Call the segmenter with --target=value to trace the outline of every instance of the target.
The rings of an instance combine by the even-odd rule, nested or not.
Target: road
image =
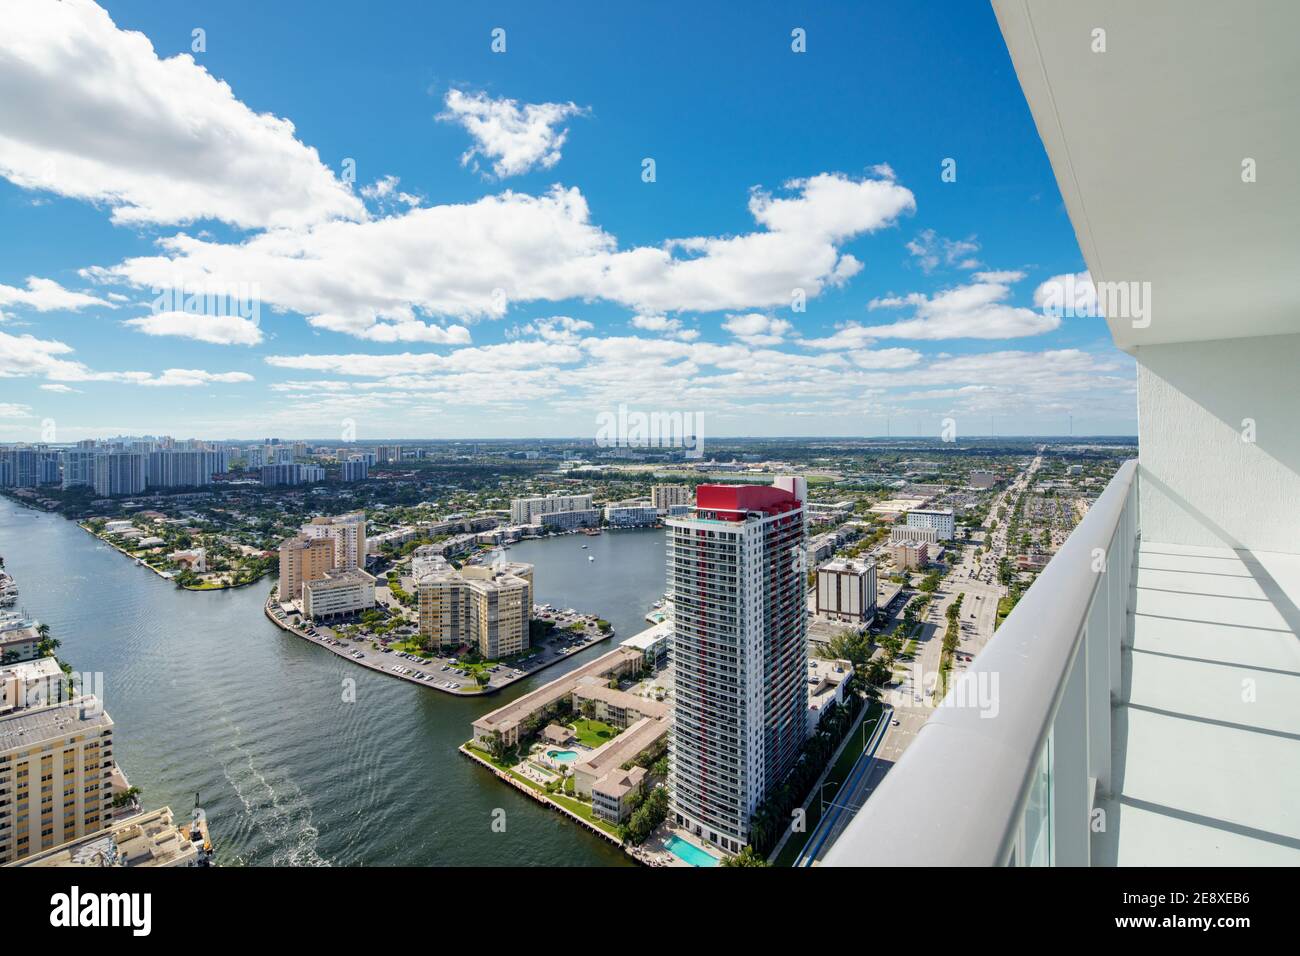
[[[866,770],[851,782],[849,794],[837,795],[836,804],[843,804],[844,811],[836,816],[834,835],[822,843],[815,857],[819,860],[834,842],[835,838],[909,747],[937,705],[935,693],[944,635],[947,626],[946,609],[962,593],[961,630],[953,675],[959,674],[993,637],[996,626],[998,600],[1007,592],[998,580],[997,567],[1005,552],[1006,521],[1000,521],[991,538],[987,530],[1004,504],[1009,515],[1042,463],[1041,452],[996,498],[984,526],[986,554],[979,558],[975,553],[980,541],[952,546],[961,553],[952,555],[953,566],[934,594],[924,618],[915,657],[897,685],[885,690],[881,699],[894,710],[884,734]]]
[[[793,865],[797,867],[814,866],[834,842],[865,801],[870,792],[865,784],[876,762],[877,755],[889,730],[894,711],[886,705],[874,725],[864,720],[858,732],[868,734],[867,744],[858,760],[850,771],[845,783],[833,795],[833,799],[825,805],[825,810],[802,852]]]

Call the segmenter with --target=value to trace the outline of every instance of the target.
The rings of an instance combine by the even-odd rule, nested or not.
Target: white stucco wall
[[[1145,541],[1300,553],[1300,362],[1300,334],[1146,346],[1135,350],[1138,366],[1141,529]],[[1248,418],[1254,422],[1254,442],[1243,440]]]

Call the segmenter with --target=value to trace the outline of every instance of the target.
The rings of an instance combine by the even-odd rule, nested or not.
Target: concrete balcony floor
[[[1138,558],[1132,647],[1122,655],[1122,688],[1113,723],[1114,793],[1098,802],[1106,813],[1106,832],[1093,834],[1092,865],[1300,865],[1300,556],[1142,542]]]

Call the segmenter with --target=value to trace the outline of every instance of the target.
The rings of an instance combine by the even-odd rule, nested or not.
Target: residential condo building
[[[14,711],[0,718],[0,866],[103,829],[112,817],[113,722],[93,695]]]
[[[676,483],[653,485],[651,491],[651,503],[659,512],[668,512],[675,506],[692,504],[693,494],[691,487],[685,484]]]
[[[529,647],[533,584],[533,565],[514,562],[501,562],[486,566],[470,565],[457,569],[440,556],[423,557],[416,583],[419,611],[419,632],[426,647],[432,649],[470,645],[487,659],[496,659],[523,651]]]
[[[143,452],[111,452],[97,455],[94,460],[94,476],[93,485],[95,493],[101,496],[134,495],[143,492],[147,485],[147,454]]]
[[[278,595],[280,603],[290,603],[301,600],[303,583],[325,577],[326,572],[335,569],[336,544],[332,538],[297,535],[282,542],[279,551],[279,586]]]
[[[305,580],[302,585],[301,609],[304,617],[317,621],[349,616],[375,607],[375,577],[358,568],[345,569],[335,568],[326,571],[321,577]]]
[[[366,551],[366,518],[364,512],[354,512],[338,516],[314,518],[301,529],[301,534],[308,538],[323,538],[333,541],[335,548],[334,566],[343,570],[364,566]]]
[[[543,515],[575,511],[584,511],[592,509],[592,497],[589,493],[578,495],[553,495],[512,499],[511,505],[511,523],[517,525],[537,523]]]
[[[804,568],[806,483],[803,478],[779,477],[773,486],[702,485],[697,488],[695,509],[688,516],[667,519],[668,588],[675,604],[673,642],[675,713],[670,748],[670,820],[733,854],[749,843],[751,817],[765,796],[785,777],[797,758],[806,733],[807,687],[807,609]]]
[[[906,526],[916,528],[930,528],[935,530],[939,540],[951,540],[955,535],[955,522],[953,509],[913,509],[907,513]]]

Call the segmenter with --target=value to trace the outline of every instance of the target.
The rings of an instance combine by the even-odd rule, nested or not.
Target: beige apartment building
[[[427,648],[452,647],[467,644],[476,647],[485,658],[496,659],[518,653],[528,648],[533,586],[533,565],[505,561],[488,566],[466,566],[458,570],[444,560],[428,559],[416,582],[421,637]]]
[[[929,551],[927,543],[921,542],[902,541],[890,545],[889,552],[896,567],[901,570],[917,570],[929,565]]]
[[[66,702],[16,711],[0,718],[0,866],[83,837],[107,827],[112,816],[113,722],[94,696],[83,696]]]
[[[286,539],[281,545],[279,551],[280,564],[279,599],[281,603],[295,602],[302,597],[304,584],[324,577],[326,573],[334,568],[336,551],[334,539],[325,537],[311,538],[300,535]]]
[[[684,484],[658,484],[651,487],[651,502],[654,508],[661,511],[665,511],[674,506],[690,506],[693,502],[693,496],[691,487]]]

